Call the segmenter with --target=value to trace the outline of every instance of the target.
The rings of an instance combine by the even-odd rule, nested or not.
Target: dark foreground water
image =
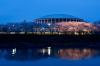
[[[9,66],[7,65],[12,66],[100,66],[100,49],[95,47],[84,47],[78,48],[80,47],[75,48],[77,47],[71,47],[70,45],[70,49],[67,45],[67,47],[53,47],[47,46],[49,47],[45,47],[29,48],[20,48],[16,47],[12,48],[1,48],[0,51],[0,66]]]

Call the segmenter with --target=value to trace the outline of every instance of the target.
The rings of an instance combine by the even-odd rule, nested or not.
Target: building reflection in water
[[[0,49],[0,58],[6,59],[6,60],[21,61],[35,60],[44,59],[49,58],[47,57],[57,58],[69,60],[76,60],[87,59],[98,56],[100,55],[100,50],[99,49],[87,48],[82,48],[84,49],[80,48],[59,48],[45,47],[47,48],[42,48],[28,49],[20,49],[16,48],[8,49]]]
[[[60,49],[58,53],[58,56],[64,59],[71,59],[75,60],[79,59],[83,59],[92,57],[99,53],[99,51],[92,49]]]
[[[12,55],[15,55],[16,53],[16,48],[12,49]]]
[[[51,55],[51,51],[52,51],[51,47],[47,47],[47,49],[45,48],[39,50],[41,51],[38,51],[44,55],[47,54],[49,57]]]

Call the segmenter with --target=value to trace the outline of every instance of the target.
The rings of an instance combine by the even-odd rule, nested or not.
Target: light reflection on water
[[[74,48],[76,49],[63,49],[59,50],[59,54],[58,54],[60,58],[65,59],[75,60],[84,59],[90,58],[94,56],[100,52],[98,51],[93,49],[89,49],[88,47],[88,49],[84,48],[85,49],[80,49]]]
[[[0,49],[0,58],[4,59],[8,61],[33,61],[37,60],[51,58],[60,59],[64,60],[62,59],[67,60],[79,60],[90,59],[94,57],[94,58],[100,55],[100,50],[99,49],[89,48],[58,48],[46,47],[44,48],[29,48],[27,49],[23,48],[25,49],[16,48],[4,49]]]

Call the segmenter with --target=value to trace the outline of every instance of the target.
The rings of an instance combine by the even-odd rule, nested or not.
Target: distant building
[[[38,18],[34,21],[38,24],[40,24],[40,26],[43,25],[42,27],[37,27],[37,31],[42,31],[40,30],[48,31],[52,32],[51,31],[55,32],[53,31],[58,32],[76,32],[74,33],[78,32],[82,31],[80,32],[84,32],[91,33],[89,32],[97,30],[97,27],[91,23],[87,22],[82,19],[74,17],[74,16],[62,14],[52,14],[54,15],[49,15],[39,18]],[[44,24],[48,26],[49,27],[45,28]]]

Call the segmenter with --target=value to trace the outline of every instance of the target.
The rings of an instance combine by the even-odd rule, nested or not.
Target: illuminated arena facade
[[[80,33],[83,34],[90,34],[98,29],[97,28],[94,24],[93,24],[85,21],[85,20],[78,18],[75,17],[70,15],[60,14],[54,14],[52,15],[48,15],[41,18],[37,18],[35,21],[38,25],[38,27],[36,29],[37,32],[56,32],[61,33],[72,34],[73,33],[77,35]]]
[[[44,16],[41,18],[36,19],[36,22],[39,23],[52,23],[63,22],[76,21],[76,22],[85,21],[82,19],[80,19],[70,15],[60,14],[52,14],[54,15],[50,15]]]

